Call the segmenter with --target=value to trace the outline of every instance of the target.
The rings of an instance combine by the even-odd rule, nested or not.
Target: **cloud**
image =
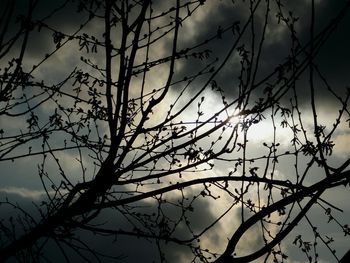
[[[343,159],[344,157],[345,159],[348,157],[350,153],[349,145],[350,139],[350,133],[346,133],[348,134],[342,134],[335,136],[334,141],[335,146],[334,147],[334,151],[336,155]]]
[[[219,26],[224,26],[238,20],[244,21],[247,17],[244,5],[232,6],[231,1],[207,1],[204,7],[197,12],[192,23],[185,21],[181,30],[185,37],[179,40],[180,47],[194,44],[216,34]],[[39,201],[45,197],[45,192],[39,189],[40,184],[35,165],[41,161],[30,159],[26,162],[1,163],[2,171],[7,177],[1,182],[0,193],[15,199],[22,198],[32,201]],[[321,70],[331,78],[330,82],[340,95],[344,93],[344,85],[348,82],[346,58],[349,36],[342,42],[340,38],[345,31],[346,27],[340,27],[331,43],[325,47],[318,60]],[[273,8],[271,22],[268,26],[266,44],[263,50],[258,76],[260,78],[273,70],[285,57],[289,48],[289,35],[285,27],[277,24]],[[141,259],[150,261],[159,257],[154,243],[118,235],[118,243],[114,243],[109,239],[97,238],[86,234],[86,239],[95,247],[105,250],[114,251],[130,255],[125,262],[134,262]],[[89,68],[78,62],[81,53],[76,52],[76,44],[66,46],[35,71],[35,78],[42,78],[54,83],[58,81],[77,65],[90,73]],[[222,197],[218,201],[202,199],[197,201],[193,212],[187,212],[193,226],[193,230],[198,232],[213,221],[233,200]],[[203,247],[222,252],[228,237],[240,223],[238,209],[229,214],[200,240]],[[192,74],[207,63],[217,57],[222,60],[236,37],[230,32],[208,44],[213,52],[208,60],[189,59],[178,66],[176,74],[178,78]],[[240,69],[239,58],[236,51],[228,64],[217,77],[218,82],[230,99],[234,99],[237,94],[237,77]],[[271,137],[272,126],[267,120],[253,126],[249,134],[249,151],[253,157],[262,156],[268,151],[261,145],[263,140],[272,141]],[[29,50],[27,63],[29,67],[54,47],[51,32],[43,31],[42,34],[34,34]],[[70,177],[79,180],[82,171],[78,162],[74,161],[75,157],[79,157],[75,151],[57,154],[61,161],[62,167],[68,171]],[[164,120],[170,105],[177,99],[179,89],[173,87],[164,101],[154,112],[152,121],[157,122]],[[205,110],[203,119],[217,110],[222,106],[221,95],[210,90],[203,93],[205,100],[203,106]],[[73,30],[80,18],[71,16],[72,11],[63,13],[51,20],[52,24],[67,32]],[[173,262],[185,262],[191,255],[189,249],[170,244],[163,245],[165,252]],[[160,88],[165,83],[168,67],[164,65],[149,73],[147,89]],[[257,230],[255,226],[242,240],[239,250],[242,254],[261,245],[261,239],[255,234]],[[336,158],[347,156],[349,152],[347,147],[350,137],[349,133],[341,133],[334,136]],[[232,163],[226,163],[215,160],[216,170],[203,173],[191,173],[184,179],[195,178],[204,175],[209,176],[216,174],[227,175],[232,168]],[[320,108],[325,108],[326,103],[330,112],[337,112],[326,87],[318,80],[316,85],[318,98],[322,99]],[[100,216],[101,221],[109,220],[111,225],[130,230],[131,225],[121,219],[118,213],[113,214],[109,212]],[[300,81],[299,99],[303,104],[309,106],[309,99],[307,79],[303,77]],[[5,126],[8,130],[24,128],[27,124],[24,119],[13,121],[9,121],[1,116],[1,127]],[[171,42],[170,38],[155,46],[151,53],[152,58],[166,54],[168,46]],[[305,1],[288,2],[288,7],[299,14],[305,15],[308,11],[305,7]],[[182,97],[178,104],[184,105],[184,101],[188,101],[205,79],[197,81]],[[55,110],[57,104],[47,103],[40,108],[40,118],[44,119]],[[303,42],[307,41],[308,25],[306,20],[301,20],[297,26]],[[197,102],[183,114],[183,121],[192,121],[196,118]],[[190,235],[188,226],[184,222],[178,224],[176,234],[182,238]],[[46,166],[52,179],[60,181],[60,175],[53,161]],[[278,163],[276,169],[289,170],[285,173],[293,173],[287,168],[292,167],[294,159]],[[179,210],[174,206],[169,206],[163,210],[172,218],[179,218]],[[93,176],[94,168],[85,151],[83,157],[90,176]],[[305,122],[312,134],[312,116],[309,111],[304,111]],[[318,13],[325,22],[331,17],[320,4]],[[140,78],[134,80],[131,92],[137,98]],[[285,142],[284,147],[290,142],[286,133],[278,129],[279,139]],[[263,16],[261,9],[256,18],[257,33],[261,28]],[[59,146],[64,138],[59,136],[53,136],[52,145]],[[170,201],[176,202],[181,197],[179,192],[171,196]],[[275,172],[276,177],[284,179],[292,175]],[[89,29],[94,33],[100,33],[98,25],[94,24]],[[102,64],[102,56],[90,56]],[[71,105],[70,99],[61,99],[61,103]],[[206,138],[201,146],[208,146],[211,139]],[[243,37],[242,43],[249,45],[249,37]],[[188,191],[193,195],[200,187],[194,187]],[[53,4],[43,1],[48,6],[42,7],[46,10]],[[298,165],[303,166],[307,161],[305,157]],[[234,157],[241,156],[241,152],[233,152]],[[140,203],[148,206],[153,203],[147,201]],[[322,114],[319,119],[330,121]],[[162,6],[166,1],[154,1]],[[73,88],[68,84],[65,88],[69,91]],[[177,174],[170,180],[177,181]],[[334,0],[330,6],[338,5]],[[335,193],[331,200],[336,200]],[[130,156],[124,164],[131,160]],[[289,103],[289,97],[284,102]],[[337,6],[332,13],[339,9]],[[142,61],[143,56],[137,57]],[[57,252],[57,247],[52,249]],[[145,190],[139,185],[139,189]]]
[[[20,187],[10,187],[6,188],[2,187],[4,188],[0,188],[0,193],[14,195],[16,195],[23,198],[30,199],[37,201],[41,199],[46,193],[43,191],[35,190],[31,190],[26,188]]]

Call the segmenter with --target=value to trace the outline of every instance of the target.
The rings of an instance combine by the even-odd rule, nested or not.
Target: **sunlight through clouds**
[[[33,252],[33,259],[59,254],[53,261],[75,261],[118,259],[128,262],[215,262],[222,256],[223,260],[248,255],[277,240],[256,263],[273,261],[291,263],[301,262],[304,255],[303,246],[319,242],[322,255],[318,258],[315,247],[312,259],[326,263],[335,249],[345,252],[347,218],[349,214],[347,180],[350,136],[347,92],[339,80],[341,70],[312,56],[339,52],[344,59],[347,53],[339,46],[347,46],[346,30],[336,31],[338,20],[331,19],[342,7],[339,2],[315,0],[316,8],[315,34],[319,34],[310,45],[311,0],[279,1],[182,1],[98,1],[5,1],[0,3],[11,24],[0,28],[0,187],[0,262],[3,252],[10,246],[15,256]],[[12,222],[6,211],[10,208],[17,211],[21,205],[40,217],[37,223],[24,224],[19,220],[16,227],[28,231],[22,240],[31,240],[22,247],[20,235],[11,232]],[[15,16],[35,2],[38,6],[33,15],[12,25]],[[327,45],[330,34],[340,35],[345,42]],[[288,226],[295,227],[286,239],[278,239]],[[328,247],[322,239],[334,235],[337,240]],[[306,214],[300,213],[310,199],[313,206]],[[303,235],[304,243],[292,242],[299,235]],[[4,7],[17,3],[14,13]],[[293,225],[293,221],[299,214],[303,220]],[[345,70],[348,65],[342,62],[337,66]],[[322,27],[328,23],[332,26],[322,32]],[[13,36],[22,25],[18,38]],[[334,55],[335,64],[341,57]],[[108,258],[109,251],[117,256]]]

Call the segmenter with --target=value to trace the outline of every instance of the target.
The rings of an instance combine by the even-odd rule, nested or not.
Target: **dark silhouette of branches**
[[[90,242],[89,235],[101,236],[107,243],[118,242],[120,236],[151,242],[155,247],[154,260],[162,262],[170,261],[167,248],[177,249],[188,262],[250,262],[258,259],[267,262],[287,262],[289,250],[285,245],[291,243],[311,262],[318,262],[320,246],[340,262],[347,260],[332,247],[336,240],[317,226],[320,222],[312,216],[314,210],[322,211],[327,224],[334,224],[339,232],[349,237],[350,231],[341,205],[335,204],[330,193],[349,190],[350,158],[336,159],[336,139],[349,121],[349,89],[340,90],[327,82],[327,74],[318,66],[318,57],[348,12],[349,1],[320,30],[316,25],[317,14],[314,0],[309,3],[305,17],[299,17],[291,11],[293,4],[278,0],[222,1],[136,1],[97,0],[61,1],[48,6],[44,1],[30,0],[25,5],[20,1],[4,1],[0,23],[0,164],[8,165],[16,181],[20,177],[19,166],[31,164],[35,169],[36,180],[22,185],[40,185],[41,190],[30,209],[8,197],[1,199],[0,208],[16,212],[0,221],[0,261],[15,259],[21,262],[56,261],[49,256],[52,246],[66,263],[78,259],[88,262],[105,262],[122,259],[123,251],[116,246],[117,251],[97,250]],[[324,120],[321,93],[336,106],[331,119]],[[210,11],[222,4],[231,16],[213,17]],[[273,42],[283,42],[286,51],[271,52]],[[307,39],[297,30],[309,18]],[[309,235],[298,234],[300,224],[309,227]],[[11,189],[3,187],[0,192],[11,193]],[[2,174],[5,183],[10,174]],[[209,242],[215,234],[218,242]],[[251,235],[252,245],[245,242]]]

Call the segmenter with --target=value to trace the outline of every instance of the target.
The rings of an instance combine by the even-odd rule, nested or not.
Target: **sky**
[[[249,1],[207,0],[189,17],[183,21],[179,30],[178,50],[186,49],[213,37],[207,44],[199,46],[194,52],[210,50],[208,58],[203,59],[193,56],[175,63],[174,79],[179,80],[195,74],[209,64],[218,70],[229,53],[229,59],[215,77],[216,88],[212,84],[202,90],[210,74],[199,75],[186,89],[183,82],[172,86],[164,100],[156,109],[148,125],[156,124],[164,119],[171,104],[174,112],[200,93],[192,105],[178,117],[178,121],[191,122],[197,119],[198,99],[203,97],[201,108],[203,112],[202,120],[209,118],[223,107],[223,101],[234,102],[239,94],[241,59],[236,47],[230,55],[230,50],[239,33],[224,29],[238,22],[241,30],[249,15]],[[9,137],[28,130],[28,116],[15,115],[26,109],[27,105],[17,105],[4,114],[5,102],[0,102],[0,129],[4,131],[0,141],[0,202],[7,200],[18,203],[35,218],[40,218],[36,206],[46,199],[39,173],[43,167],[52,182],[44,176],[47,184],[60,185],[62,171],[69,175],[71,182],[78,182],[91,178],[96,174],[95,158],[89,149],[57,151],[54,155],[58,162],[50,155],[46,158],[41,155],[19,158],[23,154],[40,151],[43,142],[41,137],[16,148],[8,154],[4,154]],[[330,131],[342,106],[337,98],[345,98],[350,81],[349,77],[350,39],[348,32],[350,14],[347,14],[320,50],[314,61],[327,84],[315,72],[315,101],[319,123],[326,126],[325,131]],[[102,40],[104,27],[102,19],[95,18],[79,30],[81,24],[88,19],[88,15],[76,12],[79,1],[69,3],[51,17],[45,18],[65,1],[38,1],[32,20],[43,19],[49,27],[31,32],[23,62],[23,69],[29,71],[55,49],[53,29],[69,35],[77,31],[77,35],[90,34]],[[254,16],[255,44],[254,52],[257,52],[264,23],[266,3],[270,3],[269,17],[264,42],[259,59],[255,83],[263,79],[284,63],[291,50],[290,32],[283,23],[278,21],[276,1],[262,1]],[[34,82],[44,80],[47,85],[60,85],[61,81],[67,78],[75,68],[102,77],[80,59],[88,58],[99,66],[104,64],[103,49],[97,53],[87,52],[86,48],[80,48],[77,41],[70,41],[32,71]],[[182,199],[181,195],[188,197],[198,196],[194,202],[195,211],[187,213],[192,224],[192,229],[183,222],[179,223],[175,235],[187,238],[191,231],[195,233],[209,225],[235,201],[233,197],[213,187],[213,195],[221,195],[219,199],[201,197],[202,186],[198,186],[174,193],[166,197],[170,204],[181,200],[190,203],[187,199]],[[120,262],[136,262],[142,258],[143,262],[159,262],[156,245],[152,241],[120,235],[117,239],[91,235],[85,231],[76,231],[78,235],[93,247],[120,256]],[[280,126],[283,117],[274,108],[263,111],[264,119],[251,126],[248,132],[247,158],[257,158],[268,154],[267,148],[263,143],[272,143],[274,139],[272,120],[276,123],[276,141],[280,143],[278,154],[293,150],[291,143],[293,135],[289,130]],[[222,252],[234,230],[240,223],[242,210],[234,208],[202,238],[201,245],[218,253]],[[282,1],[284,13],[298,18],[294,26],[301,47],[310,41],[310,22],[311,0]],[[332,245],[340,257],[347,251],[349,239],[343,235],[336,222],[327,223],[328,218],[320,208],[311,209],[309,217],[325,236],[333,236],[335,241]],[[331,166],[336,167],[349,159],[350,132],[347,112],[341,119],[339,126],[331,139],[334,143],[333,154],[327,158]],[[307,70],[298,77],[295,90],[304,128],[312,138],[313,115],[310,100],[309,75]],[[319,33],[338,13],[347,1],[316,0],[315,5],[315,34]],[[313,241],[312,230],[304,219],[281,246],[288,255],[286,262],[305,262],[305,256],[292,241],[301,233],[306,240]],[[274,175],[281,179],[294,180],[296,171],[301,174],[306,169],[309,157],[298,157],[298,167],[294,167],[296,159],[291,155],[282,156],[273,169]],[[343,224],[349,224],[350,210],[347,200],[349,188],[338,188],[321,195],[323,199],[342,209],[343,213],[334,211]],[[206,176],[220,176],[229,174],[233,169],[234,161],[214,160],[215,169],[187,174],[185,178],[170,178],[169,180],[188,180]],[[131,229],[130,223],[123,215],[123,210],[117,211],[108,208],[95,221],[120,229]],[[188,248],[172,244],[161,243],[169,262],[190,262],[192,254]],[[167,64],[154,68],[147,76],[145,89],[149,91],[163,87],[167,79],[168,69]],[[149,50],[150,59],[158,59],[171,54],[172,39],[169,33]],[[49,99],[35,109],[40,125],[44,125],[59,107],[55,100]],[[252,228],[242,240],[238,250],[241,256],[262,244],[261,239],[254,233],[259,230]],[[58,132],[49,138],[52,148],[60,148],[66,145],[74,145],[69,135]],[[19,45],[14,45],[10,52],[0,60],[1,78],[9,61],[19,54]],[[240,46],[246,48],[251,55],[252,36],[250,25],[239,40]],[[306,185],[325,177],[321,169],[315,165],[310,170],[306,179]],[[0,217],[6,221],[10,216],[14,216],[20,211],[2,202],[0,209]],[[75,104],[71,98],[64,96],[57,99],[62,106],[89,109],[91,105],[81,103]],[[62,262],[64,256],[53,242],[49,242],[45,251],[47,257],[54,252],[57,257],[52,262]],[[180,221],[181,216],[175,205],[164,205],[162,212],[170,218]],[[158,1],[153,2],[154,13],[159,13],[172,7],[176,1]],[[251,93],[247,109],[251,109],[261,97],[266,97],[262,87]],[[15,90],[14,95],[20,102],[24,94],[29,97],[39,93],[38,89],[28,88]],[[146,200],[138,203],[140,210],[157,212],[157,204],[152,200]],[[321,245],[319,262],[335,262],[335,258]],[[20,0],[16,2],[13,18],[26,11],[28,1]],[[290,108],[294,98],[293,92],[289,91],[280,99],[280,105]],[[141,77],[135,77],[132,83],[131,96],[137,97],[140,93]],[[90,134],[96,138],[96,132],[108,134],[107,123],[99,122],[99,127]],[[59,88],[69,94],[74,94],[74,84],[71,80]],[[14,18],[10,24],[6,38],[10,39],[18,28]],[[113,39],[116,46],[120,43],[120,28],[116,27]],[[219,115],[220,120],[238,110],[233,107]],[[78,260],[78,256],[65,244],[64,249],[71,258]],[[200,146],[208,150],[212,139],[200,140]],[[167,24],[172,18],[170,13],[155,23]],[[145,51],[141,50],[135,60],[141,64],[145,58]],[[262,83],[261,87],[275,82],[277,78],[273,77]],[[255,165],[260,167],[258,174],[263,172],[263,161],[257,161]],[[256,191],[246,194],[253,200],[257,200]],[[48,95],[44,94],[33,98],[32,104]],[[232,119],[232,126],[242,120],[237,116]],[[235,150],[230,158],[234,159],[242,153]],[[117,78],[118,68],[116,64],[113,79]],[[127,162],[132,162],[132,151],[127,157]],[[139,188],[144,191],[151,189],[152,185]],[[298,59],[304,60],[308,54],[301,54]],[[2,11],[6,1],[1,1],[0,6]],[[125,191],[132,190],[126,187],[116,190]],[[336,96],[332,95],[327,86],[328,84]],[[82,94],[82,98],[88,98],[88,93]],[[277,215],[272,215],[273,221],[278,219]],[[156,164],[162,167],[164,160]],[[252,214],[245,210],[246,217]],[[24,231],[18,226],[18,233]],[[185,17],[187,10],[180,14]],[[237,140],[242,141],[242,133]]]

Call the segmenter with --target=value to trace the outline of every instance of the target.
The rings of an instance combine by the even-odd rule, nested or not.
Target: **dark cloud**
[[[322,48],[315,61],[318,67],[327,79],[335,92],[342,96],[346,93],[345,86],[349,85],[349,80],[347,76],[349,69],[348,59],[350,54],[348,47],[350,43],[350,38],[347,32],[350,17],[348,13],[344,19],[332,34],[329,40]],[[195,22],[193,27],[195,32],[189,32],[192,37],[180,42],[183,47],[190,46],[194,43],[200,43],[217,33],[219,28],[224,28],[239,20],[241,29],[248,17],[248,3],[241,3],[234,5],[228,3],[231,1],[220,1],[210,4],[210,11],[201,19]],[[278,10],[276,5],[272,3],[265,42],[260,57],[255,83],[274,71],[276,67],[284,63],[290,53],[291,43],[291,34],[283,22],[278,23]],[[210,42],[205,48],[209,48],[212,52],[208,59],[201,60],[189,56],[178,74],[179,79],[197,73],[198,68],[202,68],[216,58],[220,59],[215,63],[215,67],[219,66],[227,54],[236,39],[230,30]],[[291,2],[286,2],[283,11],[286,17],[291,14],[299,19],[296,23],[295,28],[301,45],[307,44],[310,39],[310,18],[311,8],[310,1],[299,0]],[[241,69],[236,50],[225,66],[215,78],[217,82],[227,95],[233,98],[237,97],[237,93],[239,81],[238,77]],[[339,12],[344,5],[344,1],[317,1],[316,8],[315,32],[317,33],[324,29]],[[310,97],[308,85],[308,70],[306,69],[297,82],[298,91],[300,95],[299,102],[303,104],[309,105]],[[264,5],[262,3],[255,16],[255,54],[257,54],[258,47],[264,22]],[[331,104],[334,102],[327,88],[315,73],[315,80],[318,99]],[[237,47],[244,45],[250,55],[252,51],[251,46],[252,41],[250,25],[246,31]],[[272,78],[262,85],[253,95],[260,96],[267,83],[273,82],[277,78]],[[198,80],[192,87],[193,92],[205,82],[205,77]],[[307,53],[300,55],[299,62],[306,58]],[[289,98],[291,94],[287,94],[284,100],[285,103],[289,103]],[[194,50],[194,52],[204,51],[204,47]]]
[[[0,188],[10,186],[17,186],[24,187],[30,189],[37,189],[41,187],[41,184],[38,179],[37,167],[30,165],[33,163],[37,163],[39,160],[29,159],[19,159],[14,161],[8,160],[10,161],[4,161],[0,162],[1,175],[7,179],[5,180],[0,180]],[[13,172],[13,166],[17,167],[16,168],[16,173]]]
[[[117,258],[117,260],[113,259],[103,258],[103,262],[123,262],[127,263],[136,262],[160,262],[160,252],[154,239],[150,238],[145,238],[120,234],[110,236],[103,234],[99,234],[77,228],[78,229],[73,232],[78,241],[72,241],[72,245],[60,242],[65,254],[72,260],[82,260],[75,246],[86,246],[99,253]],[[175,221],[169,221],[169,226],[175,227],[176,231],[170,236],[182,239],[188,239],[192,237],[191,230],[194,233],[199,233],[214,221],[217,215],[214,215],[210,209],[210,203],[204,198],[198,198],[193,204],[193,210],[184,212],[186,216],[182,221],[178,221],[183,215],[181,208],[172,204],[177,204],[180,199],[172,198],[163,204],[161,216],[157,221],[156,216],[159,207],[156,203],[138,202],[132,211],[132,215],[138,212],[151,215],[156,224],[152,225],[151,220],[148,222],[155,232],[159,229],[157,223],[162,222],[162,216]],[[97,218],[91,222],[91,225],[107,229],[113,229],[131,232],[135,231],[135,227],[147,233],[152,229],[144,226],[130,214],[126,216],[119,210],[105,209]],[[41,217],[34,203],[39,204],[45,200],[43,195],[33,199],[33,195],[29,195],[29,190],[26,196],[19,194],[21,188],[16,191],[8,192],[0,192],[0,201],[6,200],[19,207],[34,217],[39,222]],[[193,256],[191,251],[187,246],[181,245],[171,242],[160,241],[161,252],[164,253],[168,262],[180,262],[184,260],[189,261]],[[23,232],[22,224],[17,219],[18,214],[23,216],[22,211],[7,203],[0,206],[0,217],[5,225],[10,226],[10,220],[15,219],[13,220],[18,236]],[[65,262],[65,257],[57,243],[50,239],[43,251],[43,257],[49,259],[53,262]],[[205,240],[209,239],[213,244],[217,244],[219,239],[219,234],[214,233],[207,236],[205,235],[200,239]],[[92,254],[87,251],[82,254],[87,257],[93,262],[97,262]],[[191,222],[191,227],[187,226],[185,219]],[[44,240],[39,240],[39,244]],[[178,222],[176,226],[174,222]],[[54,259],[51,255],[55,255]]]
[[[348,72],[350,71],[350,65],[349,60],[350,56],[350,52],[349,48],[350,44],[350,36],[349,32],[350,16],[349,12],[348,12],[333,34],[323,48],[321,53],[317,61],[319,65],[320,69],[325,75],[329,82],[340,94],[342,96],[344,95],[346,90],[345,87],[350,85],[350,81]],[[343,1],[328,1],[326,7],[321,14],[320,20],[325,20],[335,16],[340,10],[344,5]]]
[[[179,40],[179,49],[185,48],[204,41],[210,37],[214,36],[218,31],[239,21],[241,29],[248,18],[248,3],[238,1],[235,5],[228,1],[207,2],[204,7],[208,6],[208,10],[203,17],[196,19],[188,18],[190,27],[186,26],[186,20],[180,30],[183,34],[192,36]],[[348,47],[350,43],[350,38],[347,32],[347,26],[350,21],[350,16],[346,15],[345,19],[338,27],[322,49],[316,60],[318,66],[333,88],[342,96],[345,92],[345,87],[350,84],[346,74],[349,70],[348,59],[350,55]],[[289,53],[290,47],[290,34],[282,24],[277,24],[277,6],[272,2],[268,28],[270,32],[266,35],[265,44],[262,51],[256,78],[256,82],[275,70],[276,66],[284,62]],[[204,68],[206,64],[218,58],[218,62],[214,63],[215,68],[219,66],[237,37],[233,35],[231,30],[222,33],[221,37],[209,42],[208,45],[195,49],[191,53],[198,53],[208,49],[212,51],[209,58],[201,60],[192,56],[185,60],[182,67],[176,74],[179,79],[195,74],[199,68]],[[79,27],[86,14],[76,12],[78,3],[67,3],[65,8],[56,12],[54,16],[48,18],[44,21],[54,29],[67,33],[71,33]],[[309,39],[310,1],[300,0],[284,3],[284,14],[288,16],[288,11],[292,11],[294,16],[299,18],[295,28],[302,44],[306,44]],[[226,65],[215,78],[218,83],[225,91],[227,96],[236,97],[238,88],[240,67],[237,51],[235,51]],[[39,61],[56,47],[53,41],[52,31],[43,28],[41,32],[33,32],[28,48],[29,54],[35,61]],[[339,11],[344,6],[344,1],[316,1],[316,32],[322,30]],[[39,1],[34,14],[34,20],[39,20],[51,13],[66,1],[61,0],[53,2]],[[261,4],[254,19],[256,39],[255,52],[257,52],[257,47],[263,25],[265,5]],[[244,45],[251,54],[251,36],[249,26],[238,47]],[[26,12],[27,1],[16,1],[16,9],[14,17]],[[155,1],[153,6],[155,11],[169,9],[173,5],[162,1]],[[320,81],[318,87],[318,96],[326,101],[330,94]],[[307,79],[301,77],[300,87],[303,91],[307,85]],[[199,78],[199,82],[191,87],[195,92],[197,86],[201,86],[206,78]],[[193,16],[197,15],[202,12],[200,8]],[[171,45],[170,39],[166,47]],[[302,96],[308,98],[307,93]],[[192,32],[184,32],[189,29]],[[255,95],[261,95],[261,91]]]
[[[350,83],[347,73],[350,69],[349,59],[350,55],[348,47],[350,43],[350,38],[348,32],[348,25],[350,22],[350,15],[348,11],[322,47],[317,55],[315,59],[315,64],[318,68],[331,87],[341,98],[346,94],[346,88]],[[345,1],[315,1],[315,34],[320,33],[332,20],[338,16],[345,4]],[[290,8],[294,11],[295,16],[299,17],[298,32],[301,44],[306,44],[310,39],[311,1],[304,1],[304,6],[303,10],[297,3],[290,4]],[[317,93],[317,97],[323,105],[332,108],[335,102],[334,97],[330,94],[328,89],[317,73],[315,73],[315,88]],[[309,105],[308,78],[308,72],[307,70],[299,83],[300,90],[299,91],[301,95],[304,94],[304,103]],[[303,100],[303,95],[299,97]]]
[[[66,5],[64,0],[54,1],[55,2],[47,1],[37,1],[31,19],[37,26],[34,31],[31,31],[26,54],[33,57],[39,56],[41,57],[53,50],[55,45],[53,42],[52,31],[48,31],[45,26],[40,28],[40,32],[38,32],[39,28],[37,23],[40,22],[47,25],[52,29],[64,32],[65,33],[70,33],[78,28],[86,16],[86,14],[81,13],[77,13],[77,3],[68,2]],[[9,26],[5,39],[8,39],[17,32],[22,22],[24,17],[26,17],[28,13],[29,1],[21,0],[13,1],[14,5],[14,10],[11,18],[12,20]],[[12,1],[0,1],[0,10],[4,10],[6,3]]]

